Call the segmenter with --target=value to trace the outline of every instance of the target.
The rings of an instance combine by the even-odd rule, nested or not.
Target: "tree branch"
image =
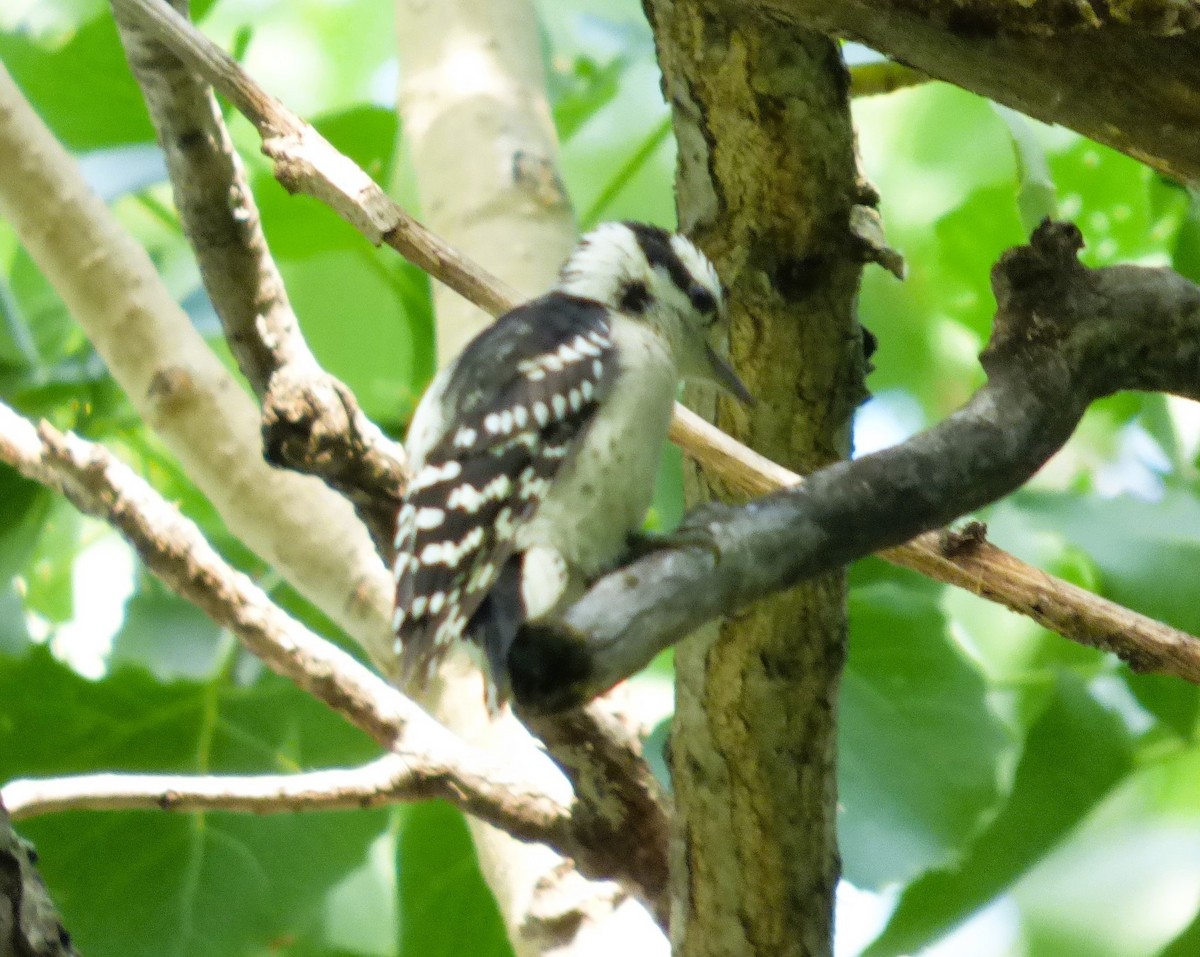
[[[573,816],[577,803],[547,792],[540,778],[535,782],[525,776],[521,761],[468,745],[350,655],[317,636],[279,609],[248,577],[225,564],[196,527],[144,481],[102,448],[43,423],[37,428],[0,403],[0,459],[32,479],[57,489],[82,511],[108,522],[129,541],[147,567],[175,592],[196,604],[274,670],[334,709],[388,748],[412,774],[409,787],[429,789],[425,796],[440,796],[522,840],[539,841],[576,860],[584,874],[621,881],[655,913],[664,914],[661,864],[651,861],[649,870],[638,873],[647,856],[632,855],[606,831],[597,832],[595,812]]]
[[[526,707],[553,710],[584,700],[644,666],[655,654],[710,619],[733,612],[759,598],[940,526],[1019,487],[1068,439],[1091,401],[1123,389],[1154,390],[1200,399],[1200,288],[1168,270],[1121,266],[1089,271],[1075,258],[1083,240],[1074,225],[1045,222],[1027,245],[1006,252],[992,272],[998,308],[992,337],[981,358],[989,380],[963,408],[938,425],[891,449],[819,470],[801,485],[737,507],[712,504],[693,513],[686,525],[710,537],[717,550],[700,547],[653,554],[602,579],[564,615],[564,628],[527,629],[518,639],[510,659],[515,693]],[[1122,653],[1132,665],[1200,677],[1199,642],[1176,631],[1155,629],[1154,644],[1141,644],[1141,634],[1098,633],[1090,601],[1080,609],[1086,620],[1068,622],[1081,640]],[[1064,603],[1058,588],[1052,595],[1037,595],[1029,608],[1043,620],[1046,605]],[[967,546],[977,560],[995,553]]]
[[[312,478],[268,467],[261,459],[259,410],[204,342],[162,284],[145,252],[116,222],[0,66],[0,171],[0,210],[89,337],[142,417],[156,430],[192,480],[217,508],[226,525],[362,646],[385,675],[395,663],[391,630],[392,579],[347,502]],[[631,754],[626,764],[632,776],[619,784],[621,793],[640,797],[619,815],[610,790],[592,819],[620,818],[610,831],[609,851],[618,856],[627,841],[639,840],[647,831],[666,832],[659,791],[644,763]],[[507,721],[491,747],[519,762],[550,791],[561,785],[563,770],[542,754],[517,721]],[[574,748],[560,760],[567,773],[582,777],[593,749]],[[605,724],[599,703],[587,709],[600,752],[616,744],[603,740]],[[507,879],[504,859],[484,863],[495,888]]]
[[[508,819],[505,826],[523,829],[528,840],[557,840],[567,827],[568,808],[543,794],[506,793],[474,767],[460,767],[391,753],[360,767],[275,775],[183,775],[100,773],[45,779],[16,779],[0,788],[0,796],[15,820],[72,810],[154,810],[180,812],[212,810],[260,814],[364,808],[441,798],[455,804],[465,811],[492,820]]]
[[[167,162],[175,202],[186,235],[198,261],[203,281],[241,370],[262,402],[264,456],[274,464],[317,475],[351,500],[383,556],[390,556],[395,513],[407,478],[403,450],[364,415],[350,389],[318,365],[303,336],[261,228],[258,210],[210,87],[133,21],[126,20],[119,2],[114,12],[133,75],[141,88]]]
[[[390,628],[392,579],[348,502],[313,478],[269,467],[261,458],[261,411],[203,339],[163,284],[146,251],[115,219],[0,65],[0,214],[12,225],[19,239],[87,335],[140,416],[155,430],[191,479],[216,508],[228,528],[359,643],[385,671],[394,658]]]
[[[1200,639],[1046,573],[987,542],[985,529],[966,535],[935,531],[920,534],[902,545],[878,551],[878,557],[1002,605],[1079,644],[1116,654],[1137,670],[1168,673],[1200,685]],[[678,408],[671,436],[676,441],[675,431],[685,426],[703,439],[704,452],[697,456],[704,468],[730,488],[749,496],[759,496],[800,485],[804,478],[741,445],[686,408]]]
[[[1200,102],[1193,92],[1200,87],[1200,6],[1191,0],[1141,0],[1129,3],[1060,2],[1004,3],[977,0],[754,0],[752,8],[774,20],[853,38],[916,69],[982,95],[1048,123],[1059,123],[1123,152],[1182,182],[1200,182],[1200,156],[1194,132],[1200,125]]]
[[[275,175],[289,192],[307,194],[324,202],[375,244],[387,243],[415,265],[495,316],[507,310],[518,300],[515,293],[495,277],[479,269],[396,205],[369,176],[310,126],[259,87],[237,63],[162,0],[113,0],[113,9],[130,22],[134,22],[219,90],[256,128],[263,139],[263,152],[275,162]]]

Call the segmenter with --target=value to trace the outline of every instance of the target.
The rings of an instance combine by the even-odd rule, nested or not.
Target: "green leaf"
[[[1027,117],[1015,111],[997,104],[992,104],[997,113],[1008,127],[1011,135],[1017,167],[1018,185],[1017,201],[1025,231],[1030,234],[1044,218],[1055,216],[1057,205],[1057,188],[1051,176],[1045,147],[1037,125]]]
[[[153,142],[155,138],[139,88],[130,73],[111,15],[101,15],[81,26],[63,42],[52,38],[36,39],[25,33],[0,33],[0,58],[53,133],[71,150],[86,150],[129,143]]]
[[[6,366],[23,371],[34,368],[40,363],[36,344],[17,300],[5,282],[0,281],[0,366]]]
[[[565,142],[593,116],[612,101],[618,92],[621,78],[629,66],[629,60],[623,56],[617,56],[603,66],[589,57],[582,56],[574,59],[567,68],[552,71],[549,75],[550,95],[552,99],[554,120],[561,142]]]
[[[0,656],[16,656],[22,654],[28,649],[31,639],[25,622],[24,605],[21,596],[11,583],[3,582],[0,586]]]
[[[40,536],[27,564],[25,575],[25,606],[53,622],[67,621],[73,616],[74,602],[73,592],[74,560],[81,546],[82,518],[65,500],[53,497],[46,516],[42,523]]]
[[[281,261],[281,271],[309,343],[321,366],[350,385],[365,413],[377,421],[395,421],[400,411],[413,406],[431,372],[431,325],[426,324],[424,315],[414,315],[406,309],[406,292],[396,264],[362,242],[355,249],[331,250],[300,261]]]
[[[872,361],[876,367],[869,384],[875,393],[899,387],[915,395],[932,419],[940,417],[963,403],[983,378],[977,356],[991,330],[995,306],[988,279],[991,267],[1004,250],[1025,240],[1011,179],[982,185],[966,194],[960,203],[930,223],[897,225],[885,202],[883,209],[890,239],[907,257],[911,270],[902,285],[881,270],[868,270],[863,274],[862,321],[876,336],[881,344]]]
[[[9,274],[10,290],[31,339],[26,348],[31,348],[33,357],[39,357],[41,365],[55,365],[83,342],[83,337],[59,296],[27,253],[22,248],[14,258]]]
[[[327,114],[312,121],[317,130],[365,171],[376,182],[385,186],[390,182],[399,136],[399,120],[395,110],[372,105],[362,105],[335,113]]]
[[[1059,192],[1059,216],[1077,222],[1087,241],[1080,258],[1088,265],[1101,266],[1120,261],[1152,257],[1161,259],[1163,245],[1177,230],[1186,206],[1186,197],[1178,195],[1173,202],[1162,202],[1165,198],[1155,185],[1156,175],[1149,168],[1128,156],[1084,138],[1080,138],[1068,148],[1050,155],[1049,164]]]
[[[930,596],[912,592],[893,582],[880,582],[852,590],[850,613],[852,636],[840,702],[839,751],[840,838],[846,878],[857,887],[876,889],[957,860],[997,801],[1002,767],[1011,760],[1014,743],[988,707],[983,679],[947,638],[945,619]]]
[[[512,950],[496,905],[480,874],[471,840],[461,813],[440,801],[404,807],[396,862],[400,888],[400,957],[511,957]]]
[[[99,957],[152,955],[230,957],[271,952],[283,941],[323,939],[326,894],[362,862],[386,824],[387,811],[260,816],[215,813],[179,815],[154,812],[68,812],[22,822],[20,829],[38,845],[41,869],[82,952]],[[272,675],[248,688],[221,684],[159,684],[143,672],[126,668],[99,682],[85,682],[39,647],[20,660],[0,660],[0,779],[97,771],[234,772],[277,772],[365,761],[379,753],[374,744],[313,699]]]
[[[45,487],[23,477],[8,465],[0,464],[0,582],[6,582],[24,569],[33,553],[54,499],[54,493]]]
[[[109,666],[117,668],[127,665],[145,668],[160,680],[168,681],[178,678],[201,679],[211,675],[220,661],[222,630],[197,607],[172,593],[154,579],[146,577],[126,605],[124,622],[113,640]]]
[[[1184,741],[1191,742],[1195,740],[1197,721],[1200,717],[1200,687],[1171,675],[1140,674],[1124,668],[1121,678],[1141,706],[1154,716],[1160,723]]]
[[[625,188],[642,170],[668,139],[672,129],[671,118],[668,116],[646,135],[638,146],[616,170],[580,218],[582,228],[589,231],[605,217],[610,206],[616,198]]]
[[[1188,926],[1176,936],[1174,940],[1158,953],[1156,957],[1193,957],[1200,952],[1200,911]]]
[[[1172,267],[1182,275],[1194,282],[1200,282],[1200,190],[1192,190],[1188,196],[1186,210],[1176,237],[1172,258]]]
[[[1129,735],[1121,719],[1098,704],[1079,680],[1063,673],[1045,711],[1029,732],[1009,799],[958,868],[930,873],[909,886],[883,932],[863,953],[863,957],[889,957],[912,953],[933,943],[1000,894],[1050,852],[1133,767]]]

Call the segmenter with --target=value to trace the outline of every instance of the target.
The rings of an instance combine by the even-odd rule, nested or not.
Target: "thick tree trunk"
[[[714,258],[733,295],[733,357],[759,403],[747,410],[722,399],[718,424],[769,457],[803,472],[848,454],[850,415],[863,394],[863,347],[853,310],[860,268],[850,234],[850,210],[871,196],[858,179],[847,97],[848,78],[835,45],[828,38],[692,0],[647,0],[679,143],[678,196],[680,224]],[[840,869],[835,837],[836,692],[846,648],[845,577],[838,573],[787,593],[708,634],[695,636],[677,648],[677,709],[671,744],[677,818],[672,850],[674,951],[686,955],[827,955],[831,952],[833,895]]]

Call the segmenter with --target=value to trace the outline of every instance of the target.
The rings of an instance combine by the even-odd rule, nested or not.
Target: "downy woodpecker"
[[[747,401],[750,395],[724,358],[727,323],[722,285],[710,261],[685,237],[639,223],[608,223],[583,236],[550,292],[508,312],[471,342],[458,358],[437,376],[414,412],[406,445],[412,477],[397,520],[395,633],[405,679],[426,684],[446,650],[463,636],[483,647],[490,675],[487,698],[493,705],[508,695],[507,654],[522,623],[550,615],[579,597],[593,579],[617,566],[645,518],[680,379],[712,382]]]

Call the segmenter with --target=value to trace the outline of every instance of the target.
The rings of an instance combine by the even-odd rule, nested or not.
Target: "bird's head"
[[[715,269],[705,255],[687,238],[650,225],[626,221],[603,224],[584,236],[563,267],[557,288],[566,293],[598,302],[614,312],[652,327],[667,341],[682,378],[716,384],[746,403],[754,400],[728,362],[728,322],[723,287]]]

